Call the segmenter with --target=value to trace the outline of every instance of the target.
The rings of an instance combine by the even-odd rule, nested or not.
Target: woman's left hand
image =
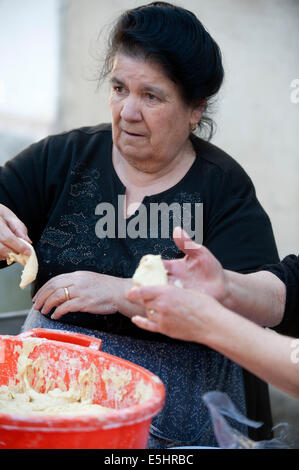
[[[109,314],[121,311],[122,300],[124,300],[126,290],[131,286],[131,280],[127,279],[117,278],[112,276],[86,271],[75,271],[77,272],[62,274],[54,277],[44,284],[38,291],[33,298],[34,303],[33,308],[39,310],[44,314],[48,314],[55,306],[56,308],[51,317],[53,319],[58,319],[69,312],[85,312],[97,314]]]

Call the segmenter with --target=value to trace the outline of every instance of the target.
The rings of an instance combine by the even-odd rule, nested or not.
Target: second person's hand
[[[132,318],[132,322],[139,327],[149,331],[164,334],[171,337],[187,341],[206,343],[211,332],[211,320],[214,315],[219,315],[224,308],[216,300],[209,296],[184,289],[183,296],[181,289],[174,286],[143,286],[133,288],[128,292],[127,297],[131,302],[142,302],[146,310],[147,317],[137,315]]]

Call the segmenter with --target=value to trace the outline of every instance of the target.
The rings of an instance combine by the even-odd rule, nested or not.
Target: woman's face
[[[200,120],[201,113],[198,108],[193,108],[185,104],[182,99],[177,86],[165,74],[159,65],[147,62],[140,58],[136,58],[117,53],[110,79],[111,84],[110,101],[110,106],[112,117],[113,142],[122,156],[127,160],[142,164],[151,161],[150,168],[165,166],[179,154],[187,143],[190,131],[190,125]]]

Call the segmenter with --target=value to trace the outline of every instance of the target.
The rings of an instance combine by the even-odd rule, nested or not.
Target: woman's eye
[[[153,102],[155,101],[159,101],[159,98],[156,96],[150,93],[147,93],[146,96],[148,100],[148,101]]]
[[[124,91],[124,87],[122,86],[115,86],[117,85],[113,86],[113,91],[117,94],[123,94]]]

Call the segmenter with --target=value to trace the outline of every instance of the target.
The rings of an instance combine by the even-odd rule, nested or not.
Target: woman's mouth
[[[125,130],[121,131],[127,136],[131,138],[136,138],[145,137],[141,134],[133,133],[134,132],[129,132]]]

